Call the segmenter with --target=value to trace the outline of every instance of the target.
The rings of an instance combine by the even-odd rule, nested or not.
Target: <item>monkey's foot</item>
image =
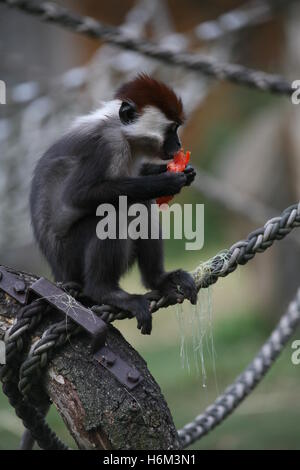
[[[197,289],[194,280],[190,274],[182,270],[178,270],[165,274],[162,278],[162,280],[159,284],[158,289],[165,298],[167,302],[171,305],[178,303],[182,303],[186,299],[190,300],[190,301],[194,306],[197,302]]]
[[[120,291],[111,292],[105,295],[101,298],[102,303],[106,303],[115,307],[121,310],[124,310],[132,314],[137,320],[137,326],[139,330],[140,328],[142,334],[150,334],[152,329],[152,315],[150,309],[151,304],[149,300],[143,295],[128,294],[128,293],[120,290]]]
[[[152,330],[152,315],[150,311],[150,307],[151,303],[144,295],[131,295],[129,299],[125,301],[123,308],[129,311],[136,317],[137,321],[137,325],[138,329],[140,329],[142,334],[150,334]]]

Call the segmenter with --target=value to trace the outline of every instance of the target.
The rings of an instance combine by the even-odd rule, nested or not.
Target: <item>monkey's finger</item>
[[[187,165],[185,169],[184,168],[184,173],[187,174],[192,173],[190,172],[195,172],[195,170],[191,165]]]
[[[196,305],[197,301],[197,290],[195,285],[193,281],[193,285],[189,286],[187,294],[187,297],[193,305]]]
[[[185,290],[185,294],[184,298],[190,301],[192,303],[190,304],[196,305],[197,301],[197,290],[195,289],[196,290],[188,288],[186,289]]]
[[[194,181],[196,174],[196,172],[194,171],[187,173],[186,176],[187,177],[186,186],[188,186]]]
[[[166,305],[174,305],[178,303],[182,303],[184,300],[184,295],[180,294],[176,291],[170,293],[165,297]]]
[[[198,304],[197,303],[197,290],[196,290],[194,291],[193,291],[192,295],[191,293],[190,302],[194,305]]]
[[[189,186],[193,183],[194,179],[194,178],[190,179],[189,179],[186,184],[185,186]]]
[[[195,305],[197,302],[197,289],[194,280],[190,274],[186,273],[182,273],[181,278],[181,282],[179,287],[180,291],[184,294],[184,297],[191,301],[191,303]]]
[[[150,327],[142,327],[141,332],[144,335],[150,335],[152,330],[152,326]]]
[[[183,172],[187,175],[192,173],[196,173],[196,170],[191,166],[187,166],[184,170]]]
[[[143,321],[141,331],[142,334],[146,334],[150,335],[152,330],[152,316],[153,315],[149,314],[147,316],[143,318]]]

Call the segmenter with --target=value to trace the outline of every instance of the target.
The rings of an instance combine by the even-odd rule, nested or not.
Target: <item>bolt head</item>
[[[26,286],[24,282],[22,281],[18,281],[15,283],[14,290],[17,294],[23,294],[25,291]]]
[[[130,382],[135,383],[139,380],[140,375],[138,371],[135,369],[133,368],[128,372],[127,377]]]
[[[116,361],[116,357],[114,353],[110,351],[107,351],[107,353],[104,353],[106,354],[102,356],[107,366],[112,366],[114,365]]]

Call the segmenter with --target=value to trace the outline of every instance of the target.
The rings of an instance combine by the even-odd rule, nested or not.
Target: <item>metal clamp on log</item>
[[[29,290],[49,303],[55,308],[64,313],[91,335],[92,339],[92,347],[95,359],[112,374],[116,377],[117,380],[128,388],[133,389],[139,384],[142,379],[141,375],[136,369],[129,365],[117,355],[111,351],[105,343],[108,328],[106,323],[78,302],[66,292],[59,288],[49,281],[41,277],[39,280],[32,284]]]
[[[108,327],[106,323],[92,312],[77,301],[65,291],[46,279],[41,278],[34,282],[31,286],[27,287],[25,282],[15,274],[0,266],[0,289],[23,305],[29,303],[35,298],[40,298],[68,317],[77,324],[92,337],[92,345],[93,357],[121,383],[130,389],[134,388],[141,382],[142,377],[139,371],[135,368],[128,364],[110,349],[105,343]]]
[[[65,314],[77,324],[82,327],[85,331],[89,333],[92,338],[92,348],[94,351],[100,347],[105,341],[107,333],[107,326],[105,322],[96,316],[88,309],[78,302],[65,291],[44,278],[40,278],[29,287],[28,292],[28,296],[36,295],[44,300],[56,309]]]

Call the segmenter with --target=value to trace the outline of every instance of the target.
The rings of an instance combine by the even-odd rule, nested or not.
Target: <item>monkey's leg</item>
[[[168,303],[172,305],[178,303],[182,303],[184,299],[190,300],[192,304],[196,304],[197,300],[197,289],[194,280],[190,274],[180,269],[170,272],[162,271],[162,252],[161,248],[162,242],[161,240],[139,240],[138,257],[139,264],[145,286],[154,289],[159,290],[162,296],[166,297]]]
[[[139,330],[140,328],[142,334],[150,334],[152,329],[152,316],[150,310],[150,302],[144,295],[130,294],[126,292],[120,288],[115,288],[112,290],[106,287],[105,292],[103,291],[101,295],[101,299],[102,303],[111,305],[121,310],[124,310],[129,312],[135,316],[137,320],[137,326]]]
[[[143,295],[135,295],[127,293],[119,287],[119,280],[121,276],[128,268],[130,254],[128,248],[129,243],[128,240],[109,239],[99,240],[94,236],[87,247],[85,252],[84,293],[96,302],[99,303],[109,304],[121,310],[127,311],[131,313],[137,318],[138,326],[143,334],[150,334],[152,327],[152,318],[150,310],[150,301]]]
[[[160,234],[159,239],[151,239],[151,224],[158,224],[159,220],[154,217],[150,220],[150,212],[151,202],[148,205],[148,216],[149,214],[148,224],[149,230],[148,235],[148,239],[140,239],[136,241],[137,253],[138,261],[142,276],[143,281],[146,287],[159,290],[163,296],[167,298],[168,303],[173,304],[181,302],[185,299],[189,299],[193,305],[197,303],[197,289],[194,281],[191,275],[182,270],[178,270],[171,272],[165,272],[163,258],[163,241]]]

